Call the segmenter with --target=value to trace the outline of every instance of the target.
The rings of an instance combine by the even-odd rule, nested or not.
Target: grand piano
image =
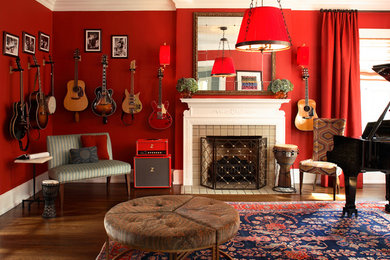
[[[351,138],[342,136],[334,136],[334,147],[332,151],[327,152],[327,157],[328,161],[335,163],[342,168],[344,174],[346,203],[343,209],[343,217],[346,213],[349,218],[354,214],[357,218],[357,210],[355,205],[357,176],[360,172],[375,171],[380,171],[386,174],[386,200],[390,201],[390,120],[384,120],[386,114],[390,107],[390,101],[377,121],[368,123],[360,139]],[[379,65],[375,65],[372,69],[387,80],[390,81],[390,64],[383,64]],[[385,211],[390,213],[390,202],[385,207]]]

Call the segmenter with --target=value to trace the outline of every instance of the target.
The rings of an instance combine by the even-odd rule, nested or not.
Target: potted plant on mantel
[[[287,94],[288,92],[293,90],[294,86],[288,79],[276,79],[269,84],[268,89],[268,90],[272,91],[275,95],[275,98],[283,99],[287,98]]]
[[[177,82],[176,89],[181,93],[183,98],[190,98],[192,94],[196,92],[198,90],[198,86],[197,81],[193,78],[180,78]]]

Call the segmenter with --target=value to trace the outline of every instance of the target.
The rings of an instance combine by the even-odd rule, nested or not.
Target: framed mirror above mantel
[[[275,77],[275,53],[270,53],[246,52],[235,50],[235,46],[242,21],[243,12],[194,12],[193,17],[193,77],[198,81],[199,89],[195,94],[200,95],[273,95],[272,91],[267,91],[267,86]],[[222,51],[224,56],[230,56],[233,60],[236,72],[236,76],[232,77],[211,77],[211,73],[215,59],[222,55]],[[227,39],[224,46],[224,52],[222,46],[221,39],[223,36]],[[227,28],[221,30],[221,26]]]

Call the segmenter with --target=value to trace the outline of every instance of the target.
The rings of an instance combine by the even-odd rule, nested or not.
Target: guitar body
[[[74,79],[67,82],[67,93],[64,99],[64,107],[69,111],[81,111],[85,110],[88,106],[88,100],[85,93],[85,85],[84,81],[78,79],[78,83],[76,87]]]
[[[154,101],[153,100],[152,105],[153,111],[149,117],[148,122],[149,120],[149,123],[152,128],[160,130],[165,129],[170,127],[173,121],[171,116],[167,110],[169,105],[169,101],[165,101],[159,108],[159,105]]]
[[[116,110],[116,104],[112,97],[113,93],[113,89],[108,89],[105,91],[102,90],[102,87],[99,87],[95,89],[95,93],[96,97],[92,103],[92,110],[94,114],[104,117],[112,115]]]
[[[28,114],[27,104],[22,105],[20,101],[18,102],[14,102],[13,107],[13,115],[11,119],[10,126],[10,133],[12,137],[18,140],[21,140],[26,135],[28,128],[28,123],[26,119],[26,115]]]
[[[34,92],[30,94],[30,123],[33,129],[45,129],[48,123],[48,116],[46,104],[45,100],[45,96],[43,92],[35,91]]]
[[[297,104],[298,108],[298,112],[295,119],[295,124],[296,128],[302,131],[312,131],[313,129],[313,120],[314,118],[318,118],[318,116],[315,109],[316,109],[316,103],[313,99],[308,99],[308,103],[306,106],[306,100],[304,99],[300,99]]]
[[[142,109],[142,104],[139,98],[140,92],[136,93],[138,94],[132,95],[130,94],[126,88],[125,91],[125,95],[124,99],[122,103],[122,109],[125,113],[132,114],[139,113]]]

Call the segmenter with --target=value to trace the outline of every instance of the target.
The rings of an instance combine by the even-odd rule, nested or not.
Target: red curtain
[[[358,16],[357,11],[347,10],[327,10],[322,12],[321,58],[321,117],[328,118],[346,118],[346,128],[345,135],[351,137],[357,138],[361,136],[361,110],[360,87],[359,43]],[[326,187],[329,185],[327,176],[322,176],[321,185]],[[362,188],[362,174],[360,174],[358,180],[357,187]],[[340,178],[340,183],[343,184],[344,178]]]

